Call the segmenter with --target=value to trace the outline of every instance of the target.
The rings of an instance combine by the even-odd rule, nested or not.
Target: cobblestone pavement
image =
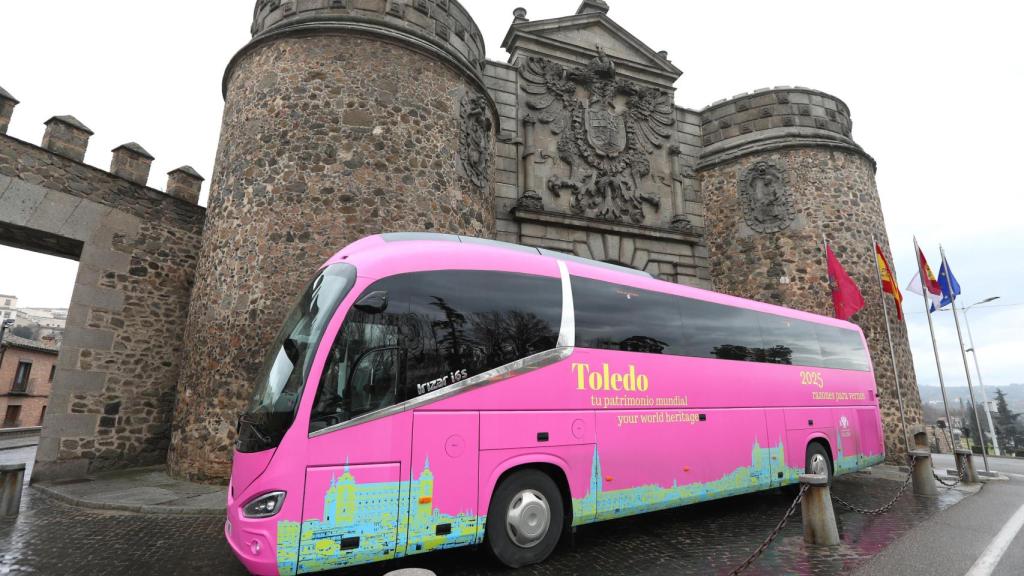
[[[0,574],[143,574],[152,575],[197,574],[240,575],[246,573],[225,544],[221,519],[215,517],[147,515],[93,510],[71,507],[31,489],[26,494],[21,515],[14,519],[0,519]],[[574,547],[563,546],[544,564],[515,571],[520,576],[567,576],[575,574],[625,574],[634,575],[723,574],[744,559],[769,532],[791,502],[790,494],[779,491],[740,497],[579,528]],[[843,544],[836,548],[808,548],[803,545],[799,513],[774,544],[746,573],[774,576],[784,574],[812,575],[843,574],[858,566],[919,522],[962,499],[963,493],[944,490],[937,500],[905,494],[890,513],[882,517],[870,518],[836,510]],[[400,566],[430,568],[440,576],[513,574],[499,567],[483,551],[455,550],[406,559]],[[867,474],[839,478],[833,491],[856,505],[875,506],[886,503],[900,483]],[[396,565],[376,565],[335,572],[335,576],[380,575]]]

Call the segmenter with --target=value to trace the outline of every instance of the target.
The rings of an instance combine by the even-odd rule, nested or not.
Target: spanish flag
[[[875,248],[877,263],[881,279],[883,293],[884,292],[891,294],[895,302],[898,319],[903,320],[902,303],[903,298],[899,289],[893,272],[879,244],[876,241]]]

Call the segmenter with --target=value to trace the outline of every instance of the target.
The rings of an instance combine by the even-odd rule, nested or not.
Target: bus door
[[[481,529],[477,506],[479,443],[479,414],[475,412],[414,412],[411,470],[409,497],[407,555],[477,543],[477,532]]]
[[[299,532],[298,573],[307,573],[394,558],[397,544],[397,529],[400,500],[399,496],[400,463],[307,467],[306,472],[302,521]]]

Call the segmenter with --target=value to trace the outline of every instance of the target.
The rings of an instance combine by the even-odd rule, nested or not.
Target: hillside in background
[[[996,388],[1001,389],[1006,395],[1010,409],[1019,413],[1024,412],[1024,384],[1018,383],[999,387],[985,386],[988,399],[994,402],[996,397]],[[951,413],[959,410],[959,398],[963,398],[965,405],[971,399],[967,386],[949,386],[947,390]],[[936,403],[941,407],[942,396],[940,386],[921,386],[919,388],[923,404]],[[974,391],[978,401],[981,402],[981,392],[975,383]]]

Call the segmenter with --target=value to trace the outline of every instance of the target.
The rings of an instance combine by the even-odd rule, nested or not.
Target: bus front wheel
[[[513,473],[503,480],[494,492],[488,512],[486,532],[490,550],[499,561],[509,567],[516,568],[544,561],[552,552],[558,543],[563,527],[564,517],[562,496],[555,482],[546,473],[533,469],[523,469]]]

